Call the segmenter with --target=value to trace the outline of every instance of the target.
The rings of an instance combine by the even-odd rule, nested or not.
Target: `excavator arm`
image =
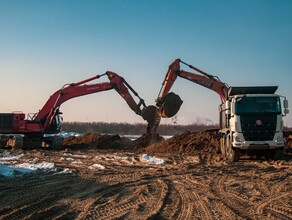
[[[154,112],[152,115],[148,115],[144,116],[143,112],[148,112],[147,107],[144,101],[138,94],[122,77],[117,74],[113,72],[107,71],[106,73],[101,75],[97,75],[88,79],[76,83],[68,84],[64,85],[61,89],[57,91],[50,97],[41,110],[37,113],[33,119],[33,121],[39,121],[43,126],[43,132],[54,132],[53,124],[56,117],[59,113],[59,109],[62,104],[68,100],[73,98],[98,92],[114,89],[118,92],[127,103],[132,110],[137,114],[143,117],[144,120],[148,121],[148,123],[151,126],[155,117]],[[109,77],[109,82],[85,84],[106,75]],[[136,96],[140,99],[137,105],[134,99],[130,94],[129,90]]]
[[[228,85],[220,81],[220,79],[216,76],[211,75],[195,67],[184,62],[177,58],[169,67],[165,77],[163,81],[162,86],[157,99],[156,102],[161,117],[172,117],[177,113],[180,108],[182,101],[179,96],[173,93],[169,93],[170,90],[178,76],[205,87],[217,93],[220,97],[222,102],[225,102],[227,98]],[[185,71],[180,69],[180,64],[183,64],[187,66],[191,69],[196,71],[198,73],[193,73]]]

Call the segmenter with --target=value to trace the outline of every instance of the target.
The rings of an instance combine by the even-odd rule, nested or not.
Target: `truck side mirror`
[[[282,116],[286,116],[289,112],[288,105],[288,100],[286,99],[283,100],[284,111],[284,115]]]
[[[286,99],[283,100],[283,105],[286,110],[288,107],[288,100]]]

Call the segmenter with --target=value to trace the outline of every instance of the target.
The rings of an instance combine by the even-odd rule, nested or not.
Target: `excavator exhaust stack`
[[[170,92],[161,100],[161,104],[162,103],[158,110],[161,117],[165,118],[169,118],[174,116],[179,110],[183,102],[179,96],[179,95],[176,94],[172,92]]]

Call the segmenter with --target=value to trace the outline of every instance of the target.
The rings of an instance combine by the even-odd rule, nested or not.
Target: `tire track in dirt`
[[[212,216],[216,216],[216,218],[220,217],[217,215],[213,205],[214,198],[212,194],[209,193],[209,179],[207,178],[203,178],[199,176],[196,176],[196,174],[187,174],[189,175],[185,175],[180,179],[180,183],[185,186],[186,189],[192,194],[193,212],[191,218],[192,219],[212,219]]]
[[[155,178],[146,183],[145,188],[146,190],[143,191],[142,194],[145,199],[145,201],[143,205],[139,207],[139,208],[136,212],[132,212],[130,216],[127,218],[132,219],[137,218],[138,215],[140,219],[142,219],[155,218],[165,204],[167,196],[169,191],[169,187],[167,183],[168,182],[163,179],[157,179]]]
[[[83,219],[232,219],[292,219],[292,184],[292,171],[290,161],[282,161],[242,160],[237,163],[230,163],[220,159],[216,156],[205,156],[198,162],[198,156],[166,154],[159,156],[168,162],[162,165],[151,164],[141,161],[138,154],[131,155],[120,153],[106,152],[95,151],[91,150],[88,156],[83,152],[87,157],[82,159],[83,164],[75,167],[75,174],[54,175],[50,172],[39,172],[12,179],[0,178],[0,219]],[[50,161],[63,168],[70,163],[59,162],[64,152],[49,152]],[[88,168],[95,162],[105,166],[104,170]],[[106,160],[116,156],[116,162],[112,163]],[[105,159],[96,159],[95,155],[100,155]],[[40,161],[42,156],[47,157],[46,153],[40,155]]]
[[[55,198],[53,197],[49,197],[41,199],[39,201],[34,203],[30,203],[29,205],[22,206],[22,207],[15,210],[8,214],[3,216],[3,220],[18,220],[31,215],[32,214],[37,212],[37,211],[45,209],[47,207],[55,201]]]
[[[106,219],[119,218],[123,216],[129,218],[137,218],[138,215],[140,219],[145,219],[152,215],[157,213],[162,205],[165,195],[167,191],[167,187],[165,183],[161,180],[147,181],[142,181],[134,183],[124,183],[117,186],[113,186],[101,192],[100,194],[96,195],[95,201],[90,204],[79,218],[92,219]]]
[[[249,218],[246,212],[246,211],[249,207],[248,201],[239,197],[233,195],[235,194],[226,188],[225,182],[228,181],[228,176],[218,176],[212,180],[210,184],[213,194],[218,198],[220,198],[220,200],[228,209],[229,214],[232,213],[231,219],[232,218],[237,218],[237,216],[241,216],[245,219]],[[227,215],[227,214],[228,213],[224,214]]]
[[[280,204],[281,201],[282,205],[284,201],[291,201],[291,194],[290,192],[284,193],[280,193],[284,187],[288,184],[290,185],[289,183],[283,182],[279,182],[273,185],[273,186],[269,197],[258,204],[255,208],[253,215],[255,219],[259,219],[263,217],[263,216],[267,217],[271,217],[274,213],[274,217],[282,219],[291,219],[292,217],[292,212],[291,208],[284,208],[288,206],[282,206],[279,213],[279,211],[276,211],[280,209],[273,209],[273,207],[278,207],[273,205],[276,204]],[[285,204],[289,204],[288,202]]]
[[[31,178],[30,181],[31,185],[23,185],[21,180],[14,183],[12,179],[9,185],[9,189],[5,190],[3,193],[9,196],[14,199],[7,199],[7,196],[2,200],[6,206],[14,206],[16,209],[6,214],[3,213],[3,219],[21,219],[32,214],[44,209],[48,207],[61,197],[64,189],[75,180],[70,176],[61,178],[50,175],[46,179],[42,181],[37,177],[34,179]],[[28,181],[22,181],[27,182]]]
[[[177,188],[177,192],[178,192],[181,199],[182,207],[181,206],[181,211],[177,219],[191,219],[191,217],[194,217],[196,219],[203,219],[204,213],[205,213],[204,208],[199,200],[195,200],[199,197],[194,195],[196,193],[190,193],[188,189],[187,191],[184,186],[180,183],[176,181],[175,182],[175,188]],[[198,203],[196,206],[194,203],[194,202]]]

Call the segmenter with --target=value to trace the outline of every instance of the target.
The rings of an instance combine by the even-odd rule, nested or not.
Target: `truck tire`
[[[230,138],[230,136],[226,136],[225,147],[226,145],[226,157],[229,161],[236,162],[238,161],[240,157],[240,153],[239,149],[233,149],[232,146]]]
[[[272,161],[273,160],[277,160],[281,159],[283,152],[283,148],[277,148],[273,150],[272,149],[271,156]]]
[[[223,159],[227,158],[226,157],[225,141],[225,137],[221,137],[220,140],[220,149]]]

